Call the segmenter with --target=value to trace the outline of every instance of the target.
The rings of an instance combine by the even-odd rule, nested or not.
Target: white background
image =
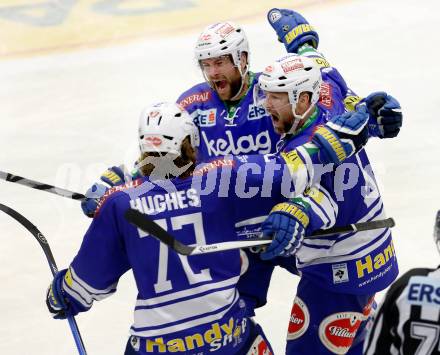
[[[122,162],[130,163],[136,152],[137,119],[141,109],[152,101],[175,100],[180,93],[202,79],[193,59],[192,49],[198,33],[183,36],[152,39],[128,45],[0,62],[0,169],[40,181],[83,192],[107,166]],[[320,35],[320,49],[332,64],[338,68],[352,88],[361,96],[377,90],[386,90],[401,101],[404,114],[404,127],[397,140],[371,140],[367,149],[380,184],[388,214],[398,222],[393,232],[401,273],[415,266],[435,267],[440,259],[432,239],[434,215],[440,205],[438,180],[440,175],[439,157],[440,153],[438,107],[440,103],[439,82],[440,77],[438,29],[440,4],[435,0],[406,1],[398,0],[340,1],[302,10],[303,15],[316,27]],[[66,321],[51,320],[44,303],[46,288],[51,279],[49,268],[41,249],[31,235],[6,215],[0,213],[0,354],[75,354],[76,350]],[[0,182],[0,202],[15,208],[36,224],[47,238],[60,268],[66,268],[78,249],[89,220],[83,216],[78,202],[10,183]],[[95,305],[92,311],[76,317],[89,354],[121,354],[125,346],[136,293],[131,275],[121,278],[117,294]],[[279,269],[274,275],[269,294],[269,304],[256,314],[272,343],[276,354],[282,354],[291,304],[298,279]],[[244,24],[251,46],[251,67],[258,72],[284,51],[263,17],[258,24]]]

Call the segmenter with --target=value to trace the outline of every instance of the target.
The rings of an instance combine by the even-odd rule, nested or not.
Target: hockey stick
[[[78,193],[65,189],[57,187],[52,185],[46,184],[9,173],[0,171],[0,179],[10,182],[16,183],[32,188],[45,191],[61,196],[75,200],[79,200],[83,201],[87,198],[82,194]]]
[[[43,250],[50,267],[53,277],[58,271],[57,266],[48,243],[46,239],[42,233],[38,229],[38,228],[22,215],[16,211],[11,208],[4,205],[0,203],[0,210],[4,212],[17,221],[27,229],[37,240]],[[78,351],[80,355],[86,355],[86,351],[76,322],[74,316],[68,316],[67,319],[69,323]]]
[[[272,238],[263,238],[251,239],[240,241],[231,241],[212,244],[198,245],[193,246],[184,244],[177,240],[170,234],[157,224],[148,216],[141,213],[137,210],[129,209],[125,212],[125,217],[131,224],[152,235],[178,253],[182,255],[195,255],[223,251],[232,249],[243,248],[267,244],[271,244]],[[342,227],[336,227],[325,230],[318,231],[312,235],[312,237],[332,235],[335,234],[352,232],[369,230],[383,228],[391,228],[396,224],[392,218],[368,222],[363,222]]]

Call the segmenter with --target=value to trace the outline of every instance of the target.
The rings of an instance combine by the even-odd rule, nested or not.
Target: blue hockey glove
[[[261,259],[266,260],[272,259],[278,256],[283,256],[287,257],[295,254],[302,243],[305,233],[305,229],[309,223],[309,216],[299,204],[288,202],[276,204],[262,225],[263,236],[268,237],[274,237],[271,243],[262,254],[260,254]]]
[[[100,178],[103,182],[107,183],[110,187],[122,185],[125,183],[125,175],[123,171],[120,167],[113,166],[105,171],[101,176]]]
[[[63,289],[62,284],[64,277],[68,269],[65,269],[58,272],[55,276],[52,282],[47,291],[46,300],[46,304],[50,313],[54,319],[65,319],[69,316],[76,315],[71,313],[71,310],[68,302],[65,298]]]
[[[88,217],[93,217],[99,203],[99,199],[104,195],[109,188],[116,186],[123,185],[125,182],[125,175],[123,171],[120,167],[112,166],[114,167],[109,168],[102,174],[100,178],[107,186],[98,183],[94,183],[87,191],[85,195],[87,199],[81,202],[81,207],[84,214]]]
[[[306,43],[307,43],[317,49],[319,41],[319,36],[315,30],[302,15],[294,11],[286,9],[280,9],[274,8],[268,11],[267,17],[270,24],[278,35],[279,41],[283,43],[288,53],[297,53],[299,48]]]
[[[105,193],[108,189],[107,187],[102,184],[96,183],[94,183],[86,192],[85,197],[86,195],[86,200],[82,201],[81,203],[81,207],[83,211],[84,214],[88,217],[93,217],[96,210],[98,206],[99,200]]]
[[[402,116],[401,107],[398,101],[393,97],[384,92],[376,92],[369,95],[364,101],[367,107],[370,117],[368,124],[369,132],[370,136],[382,138],[393,138],[397,136],[402,125]]]
[[[312,138],[312,142],[316,144],[320,149],[319,157],[323,164],[331,163],[340,164],[346,159],[359,151],[368,142],[368,130],[367,125],[369,117],[364,106],[359,106],[355,111],[346,113],[334,117],[323,126],[319,126],[316,130]]]

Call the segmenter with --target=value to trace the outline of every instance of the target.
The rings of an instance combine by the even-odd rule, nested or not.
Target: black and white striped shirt
[[[364,355],[436,355],[440,353],[440,269],[417,268],[409,271],[398,279],[389,289],[381,306],[376,314],[375,321],[365,345]]]

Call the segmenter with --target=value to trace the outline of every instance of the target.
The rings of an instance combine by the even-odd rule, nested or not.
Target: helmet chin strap
[[[310,112],[314,107],[314,105],[310,105],[310,107],[301,115],[299,115],[295,113],[296,105],[293,105],[292,103],[292,111],[294,118],[293,123],[291,127],[288,132],[285,133],[288,134],[294,134],[296,131],[299,124]]]
[[[246,77],[248,73],[249,69],[249,64],[246,64],[244,74],[241,68],[241,66],[237,66],[237,70],[238,69],[241,76],[241,85],[239,89],[236,94],[232,97],[231,97],[230,101],[235,101],[239,99],[245,84]]]

